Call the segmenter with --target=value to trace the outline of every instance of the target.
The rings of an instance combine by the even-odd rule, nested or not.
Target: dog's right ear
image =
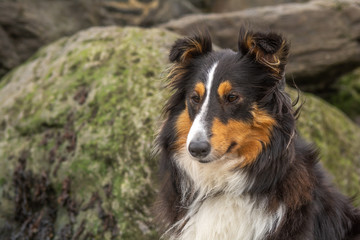
[[[261,32],[257,32],[247,31],[243,26],[240,30],[238,45],[239,50],[243,56],[247,56],[252,58],[259,63],[267,67],[275,78],[282,79],[289,52],[289,44],[286,39],[282,36],[276,33],[270,32],[265,33]]]
[[[191,37],[187,37],[180,39],[177,40],[172,47],[172,48],[169,55],[169,60],[172,62],[184,63],[189,61],[189,60],[205,54],[212,51],[212,43],[210,35],[206,31],[206,33],[197,34]]]

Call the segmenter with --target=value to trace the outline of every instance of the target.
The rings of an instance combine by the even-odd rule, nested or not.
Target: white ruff
[[[239,160],[222,158],[213,162],[204,164],[200,163],[189,156],[184,148],[183,154],[175,156],[176,161],[180,169],[184,171],[184,180],[182,184],[182,190],[184,195],[198,190],[198,194],[189,207],[186,215],[172,227],[169,231],[183,227],[180,234],[170,236],[170,240],[260,240],[264,239],[266,235],[277,227],[286,210],[282,204],[275,213],[269,213],[266,209],[268,203],[267,199],[254,199],[242,194],[245,188],[252,184],[247,179],[246,174],[238,170],[233,172],[233,167],[239,164]]]

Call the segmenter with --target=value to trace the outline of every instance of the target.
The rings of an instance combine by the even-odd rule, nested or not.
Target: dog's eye
[[[229,94],[226,99],[227,99],[227,101],[231,103],[232,102],[236,101],[239,97],[238,96],[233,94]]]
[[[193,103],[198,104],[200,101],[200,97],[198,95],[195,95],[191,96],[191,99]]]

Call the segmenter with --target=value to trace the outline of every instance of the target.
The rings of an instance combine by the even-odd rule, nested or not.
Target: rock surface
[[[216,13],[225,12],[230,12],[242,10],[250,8],[265,6],[275,5],[287,3],[302,2],[307,2],[310,0],[244,0],[240,1],[236,0],[215,0],[210,8],[212,13],[213,12],[218,12]]]
[[[302,4],[297,3],[250,9],[236,12],[219,14],[197,15],[188,16],[177,20],[173,20],[161,26],[167,29],[184,35],[189,34],[197,25],[201,28],[208,28],[214,40],[214,43],[223,48],[228,48],[237,49],[237,37],[241,25],[249,23],[256,27],[274,30],[283,33],[291,42],[291,53],[287,69],[287,73],[290,80],[293,76],[298,84],[303,85],[302,89],[314,91],[325,88],[334,81],[336,77],[360,65],[360,3],[356,0],[332,1],[334,0],[320,0]]]
[[[8,71],[21,63],[32,55],[42,46],[63,36],[69,35],[74,33],[80,29],[91,26],[91,20],[87,14],[78,14],[79,10],[84,8],[80,1],[59,1],[61,0],[49,1],[38,0],[30,1],[16,1],[6,0],[0,2],[0,78]]]
[[[322,96],[324,98],[332,104],[337,107],[343,111],[359,125],[360,125],[360,67],[353,71],[340,77],[341,78],[330,87],[330,91],[323,93]]]
[[[156,159],[151,156],[155,131],[159,123],[159,116],[165,97],[169,94],[164,90],[160,90],[167,65],[168,50],[178,36],[165,30],[107,27],[90,29],[60,40],[40,50],[26,63],[5,76],[0,83],[0,239],[7,239],[10,235],[15,239],[22,239],[26,236],[36,239],[121,239],[132,240],[160,239],[152,222],[150,208],[156,188]],[[299,122],[300,132],[320,146],[325,166],[334,174],[336,181],[346,195],[359,191],[360,161],[359,157],[360,141],[360,129],[338,110],[309,95]]]
[[[1,81],[0,88],[0,217],[0,239],[5,239],[6,233],[12,232],[12,236],[28,236],[30,232],[35,239],[41,239],[44,234],[55,235],[57,239],[84,239],[88,236],[92,236],[96,239],[158,239],[150,218],[150,208],[154,191],[155,160],[151,156],[153,136],[159,117],[163,95],[159,93],[161,82],[158,77],[166,67],[168,49],[175,39],[175,34],[160,30],[143,30],[135,28],[109,28],[94,28],[60,40],[42,49],[25,64],[9,74]]]
[[[125,25],[134,25],[149,26],[170,20],[191,13],[200,13],[201,11],[191,3],[192,1],[200,5],[199,1],[191,0],[177,1],[179,0],[130,0],[120,1],[114,0],[100,1],[96,0],[94,1],[80,0],[74,1],[54,0],[50,1],[46,0],[31,0],[33,1],[21,0],[16,1],[10,0],[2,0],[0,3],[0,77],[35,53],[38,48],[62,37],[71,35],[78,31],[92,26]]]

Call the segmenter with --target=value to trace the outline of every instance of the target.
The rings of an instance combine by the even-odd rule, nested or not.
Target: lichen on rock
[[[64,38],[42,49],[30,60],[5,77],[1,82],[0,97],[0,121],[1,125],[0,138],[0,157],[1,224],[7,219],[11,219],[16,207],[11,203],[17,200],[26,202],[28,208],[34,208],[37,203],[36,186],[31,186],[22,192],[16,191],[13,181],[16,169],[22,166],[22,175],[33,175],[28,180],[44,175],[49,185],[56,193],[57,198],[55,202],[58,208],[52,235],[59,236],[68,230],[73,237],[79,229],[83,231],[76,237],[94,236],[100,239],[154,239],[157,235],[151,222],[150,208],[154,191],[152,180],[155,174],[155,161],[151,156],[154,130],[159,118],[163,96],[159,91],[161,87],[160,74],[166,67],[168,49],[177,36],[164,30],[150,29],[107,27],[109,28],[94,28],[79,33],[69,38]],[[24,229],[31,228],[35,223],[25,218],[17,224],[23,227],[26,220],[30,221]],[[27,217],[34,217],[39,208],[30,210]],[[30,199],[19,200],[19,195],[28,193]],[[25,162],[20,164],[19,159]],[[46,194],[45,190],[39,193]]]

